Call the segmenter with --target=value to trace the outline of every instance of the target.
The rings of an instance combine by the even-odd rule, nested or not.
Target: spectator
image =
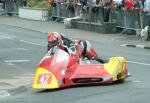
[[[56,0],[48,0],[48,3],[51,5],[52,9],[52,15],[55,15],[53,16],[57,15]],[[57,18],[52,18],[55,19]]]
[[[23,6],[27,6],[27,0],[23,0]]]
[[[123,0],[113,0],[112,2],[112,6],[113,8],[111,12],[111,20],[117,24],[117,25],[122,26],[123,25],[123,21],[122,23],[124,17],[122,9],[121,9],[123,4],[122,3]],[[122,31],[122,28],[118,27],[117,30]]]
[[[72,16],[78,16],[77,15],[77,8],[76,10],[77,6],[78,0],[70,0],[70,1],[72,8]],[[74,15],[74,14],[75,14],[76,15]]]
[[[134,8],[134,4],[133,0],[125,0],[124,3],[124,7],[129,10],[133,9]]]
[[[16,0],[6,0],[6,9],[7,13],[9,16],[13,16],[17,14],[17,5]]]
[[[20,7],[22,7],[26,6],[27,2],[26,4],[27,0],[17,0],[17,4],[18,3]]]
[[[122,5],[122,0],[113,0],[112,4],[113,2],[113,7],[116,8],[117,8],[121,9]]]
[[[150,0],[145,0],[144,5],[144,12],[150,13]]]
[[[57,0],[53,1],[56,3],[57,12],[57,16],[60,17],[61,15],[61,4],[62,0]]]
[[[88,11],[89,8],[87,6],[87,0],[80,0],[81,6],[81,19],[82,17],[83,21],[87,21],[88,19],[88,13],[89,9]]]
[[[82,7],[81,0],[76,0],[75,5],[75,16],[80,16],[82,9]]]
[[[48,0],[48,3],[52,6],[54,2],[54,0]]]
[[[101,5],[103,8],[103,18],[104,22],[108,22],[109,21],[110,13],[111,8],[112,0],[101,0]]]
[[[144,5],[144,9],[143,7],[144,16],[143,14],[144,18],[143,20],[145,21],[143,21],[144,25],[145,26],[143,27],[148,26],[150,27],[150,0],[145,0]]]
[[[124,10],[125,10],[124,14],[125,16],[124,21],[125,25],[124,23],[125,28],[122,33],[132,34],[136,34],[136,32],[134,28],[135,28],[135,14],[134,16],[135,12],[134,10],[135,8],[134,7],[136,3],[136,2],[140,2],[137,0],[126,0],[122,1],[124,2]]]
[[[144,8],[144,4],[145,0],[139,0],[141,1],[141,5],[142,7],[140,8]]]
[[[97,22],[99,18],[98,16],[100,15],[97,15],[101,12],[99,12],[99,8],[97,4],[97,0],[91,0],[91,5],[90,3],[91,7],[91,11],[92,9],[91,15],[91,19],[93,22]]]

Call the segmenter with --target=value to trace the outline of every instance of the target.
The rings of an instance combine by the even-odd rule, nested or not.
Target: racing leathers
[[[62,50],[67,51],[67,48],[65,47],[69,47],[68,48],[72,45],[76,43],[75,42],[79,44],[79,46],[80,44],[83,49],[81,54],[83,57],[87,57],[89,59],[95,60],[101,63],[104,63],[104,60],[98,57],[96,52],[95,51],[92,47],[90,42],[86,40],[73,40],[69,38],[65,37],[67,36],[61,35],[62,41],[62,45],[60,47]],[[47,46],[47,51],[49,51],[51,47],[50,48],[49,42]]]

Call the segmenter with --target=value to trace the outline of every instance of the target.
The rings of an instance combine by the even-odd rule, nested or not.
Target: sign
[[[43,85],[50,84],[52,79],[52,76],[49,74],[39,74],[38,78],[38,82],[37,80],[38,84]]]

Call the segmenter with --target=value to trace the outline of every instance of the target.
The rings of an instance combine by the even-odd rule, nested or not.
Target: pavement
[[[26,29],[31,30],[37,31],[40,32],[47,34],[50,32],[55,31],[60,32],[70,37],[83,39],[92,40],[103,42],[105,43],[106,41],[109,42],[116,42],[123,44],[122,46],[137,47],[145,49],[149,49],[150,51],[150,41],[143,41],[139,39],[134,35],[117,34],[104,34],[95,32],[91,32],[82,30],[80,30],[81,34],[73,34],[70,32],[74,31],[74,32],[78,29],[66,29],[63,23],[60,23],[52,21],[47,21],[47,22],[31,20],[23,19],[17,17],[1,16],[0,17],[0,24],[7,25],[15,26]],[[8,78],[6,78],[0,79],[0,99],[4,97],[7,97],[14,94],[23,92],[27,90],[31,87],[31,83],[33,79],[33,76],[31,76],[33,74],[29,74],[30,76],[32,78],[28,79],[20,80],[16,79],[8,80]],[[8,71],[3,71],[3,75],[7,75]],[[57,29],[56,26],[52,26],[53,24],[57,25]],[[4,64],[0,64],[2,68],[2,66]],[[92,39],[91,37],[92,34]]]
[[[14,65],[7,63],[9,65],[6,65],[6,63],[0,63],[0,72],[1,70],[0,77],[0,99],[6,97],[7,97],[20,93],[27,91],[30,87],[31,88],[34,75],[30,73],[24,74],[20,74],[22,73],[22,69],[21,69],[18,67]]]

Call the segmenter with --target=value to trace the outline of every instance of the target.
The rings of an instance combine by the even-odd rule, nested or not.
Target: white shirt
[[[150,11],[150,0],[146,0],[144,3],[144,11]]]
[[[87,0],[87,6],[95,6],[96,4],[96,0]]]
[[[122,0],[113,0],[115,3],[122,4]]]

